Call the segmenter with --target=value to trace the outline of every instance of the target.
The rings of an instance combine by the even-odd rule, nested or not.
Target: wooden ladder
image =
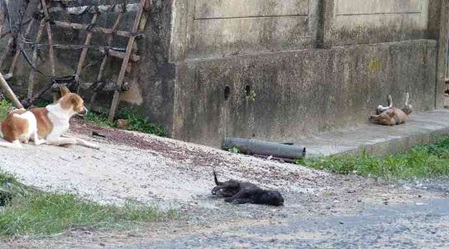
[[[86,35],[76,68],[76,75],[81,76],[84,68],[89,49],[95,48],[104,54],[96,79],[100,82],[104,76],[104,71],[107,63],[110,57],[118,58],[122,60],[120,71],[117,79],[108,117],[111,122],[114,118],[119,104],[120,95],[126,74],[130,66],[129,64],[140,60],[140,56],[132,53],[136,37],[140,35],[144,30],[148,17],[145,13],[149,11],[149,0],[142,0],[138,3],[130,4],[122,4],[91,6],[84,6],[63,8],[59,6],[52,6],[56,1],[50,1],[50,5],[46,0],[40,0],[39,10],[43,17],[40,21],[34,41],[34,45],[30,62],[33,68],[37,68],[38,54],[40,46],[48,46],[49,50],[51,76],[56,77],[56,71],[55,66],[56,62],[55,49],[79,49],[81,45],[67,44],[53,44],[52,26],[65,29],[80,30],[86,31]],[[55,20],[51,20],[51,14],[57,12],[64,12],[71,15],[83,15],[87,13],[93,14],[92,18],[89,24],[73,23]],[[117,12],[118,15],[112,28],[97,27],[96,24],[100,13],[106,13],[108,12]],[[131,31],[118,30],[125,12],[137,12]],[[95,33],[107,34],[108,38],[104,47],[96,46],[91,46],[91,41]],[[36,81],[36,70],[31,70],[29,77],[28,93],[27,96],[29,99],[33,98]],[[115,36],[128,38],[127,48],[118,50],[111,48]],[[19,61],[21,52],[18,48],[13,57],[7,76],[12,77]],[[27,25],[24,34],[24,38],[29,38],[30,32],[37,21],[34,17]],[[47,36],[48,44],[40,44],[45,32]],[[95,91],[90,99],[90,103],[94,102],[97,95]],[[0,59],[0,67],[6,56],[10,51],[10,49]],[[8,41],[8,49],[12,46],[13,40],[12,36]],[[3,22],[0,25],[0,34],[1,30]],[[77,90],[79,93],[79,86]]]

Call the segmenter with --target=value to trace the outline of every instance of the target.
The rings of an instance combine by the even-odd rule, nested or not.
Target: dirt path
[[[421,225],[426,229],[438,231],[423,239],[423,244],[432,237],[437,247],[442,240],[437,237],[447,235],[448,224],[447,211],[434,208],[446,205],[447,191],[430,191],[394,185],[354,176],[338,176],[312,170],[295,165],[285,164],[233,154],[215,149],[152,136],[95,127],[75,121],[73,130],[78,136],[86,136],[95,131],[106,137],[89,138],[102,145],[99,151],[81,147],[63,148],[45,145],[37,147],[28,144],[22,151],[6,149],[0,149],[0,169],[16,174],[23,183],[45,190],[70,192],[101,203],[122,204],[129,199],[147,203],[156,203],[162,208],[176,208],[182,212],[184,219],[175,222],[146,224],[135,231],[71,231],[54,238],[19,238],[4,242],[4,247],[37,248],[112,248],[121,246],[132,248],[148,248],[159,247],[166,248],[201,247],[208,248],[225,247],[269,247],[274,245],[286,248],[298,245],[321,247],[341,242],[362,243],[363,239],[356,240],[347,237],[347,233],[383,245],[390,240],[375,239],[371,234],[388,234],[388,223],[411,230]],[[286,201],[284,207],[278,208],[250,205],[233,206],[213,198],[209,194],[213,184],[211,172],[215,167],[222,178],[232,178],[254,182],[266,187],[281,190]],[[342,230],[345,224],[354,224]],[[427,219],[426,212],[434,215]],[[412,217],[416,224],[409,225]],[[415,233],[408,233],[412,238]],[[418,211],[413,207],[421,207]]]

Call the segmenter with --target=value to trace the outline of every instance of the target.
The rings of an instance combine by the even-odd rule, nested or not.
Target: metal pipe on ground
[[[229,149],[235,147],[242,153],[250,155],[259,155],[271,156],[280,158],[295,159],[299,159],[305,157],[306,153],[306,148],[303,146],[287,144],[263,141],[251,139],[233,138],[225,138],[223,145],[223,149]]]

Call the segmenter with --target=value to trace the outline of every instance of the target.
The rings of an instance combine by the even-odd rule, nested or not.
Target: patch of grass
[[[64,230],[81,228],[85,229],[108,228],[131,226],[137,222],[144,222],[178,218],[177,212],[173,210],[165,212],[159,211],[156,207],[129,202],[123,207],[101,205],[87,201],[70,194],[45,193],[34,190],[30,190],[23,186],[19,189],[28,189],[24,191],[10,191],[14,194],[4,209],[0,209],[0,236],[27,235],[45,235],[63,232]],[[21,185],[12,177],[0,172],[0,185],[4,187]]]
[[[109,121],[106,115],[100,113],[92,112],[94,111],[89,111],[87,115],[84,118],[85,121],[95,125],[98,126],[105,126],[114,127],[114,123]]]
[[[167,136],[167,131],[163,127],[156,125],[153,121],[148,118],[145,118],[131,111],[126,109],[123,109],[119,111],[118,116],[123,119],[130,121],[129,125],[125,128],[128,130],[137,131],[141,132],[148,133],[164,137]]]
[[[12,104],[5,99],[1,99],[0,102],[0,121],[6,118],[7,115],[11,109],[12,105]]]
[[[433,144],[416,146],[407,152],[383,157],[377,157],[362,153],[358,156],[350,155],[321,157],[321,158],[298,160],[297,163],[303,165],[316,169],[327,171],[340,174],[354,174],[371,177],[377,177],[394,180],[401,179],[432,178],[440,177],[449,175],[449,136]]]
[[[126,127],[125,130],[135,131],[152,134],[164,137],[167,136],[167,131],[162,127],[157,125],[149,119],[136,114],[129,110],[120,110],[117,116],[121,118],[129,121],[129,123]],[[109,122],[106,115],[99,113],[90,111],[83,120],[98,126],[102,126],[117,127],[116,123]]]

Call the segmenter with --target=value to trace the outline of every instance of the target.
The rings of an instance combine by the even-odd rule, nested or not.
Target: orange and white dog
[[[100,149],[97,145],[91,143],[84,140],[63,135],[69,128],[69,119],[76,114],[83,116],[87,114],[87,109],[84,105],[84,101],[78,94],[72,93],[66,86],[60,87],[61,93],[61,98],[52,104],[42,108],[35,108],[30,110],[20,109],[15,110],[9,113],[5,120],[1,123],[1,130],[4,141],[0,141],[0,146],[12,148],[22,148],[22,142],[26,143],[30,140],[34,141],[35,145],[39,145],[45,143],[51,145],[64,146],[77,144],[91,148]]]
[[[406,122],[409,116],[413,110],[412,105],[409,104],[409,93],[406,94],[405,104],[403,108],[401,109],[393,107],[393,102],[390,94],[387,99],[389,105],[385,106],[379,105],[376,110],[376,115],[372,115],[368,118],[372,123],[376,124],[392,126],[401,124]]]

